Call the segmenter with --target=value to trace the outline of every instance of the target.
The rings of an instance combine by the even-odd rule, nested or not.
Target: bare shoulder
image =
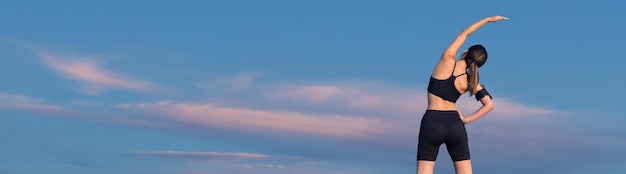
[[[455,59],[440,59],[440,60],[436,65],[433,71],[431,76],[436,79],[447,79],[452,73],[453,69],[455,65]]]

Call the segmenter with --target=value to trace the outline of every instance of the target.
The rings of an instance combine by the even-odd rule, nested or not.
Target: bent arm
[[[462,121],[466,124],[468,124],[482,117],[494,109],[494,105],[491,98],[489,97],[484,97],[479,101],[483,104],[482,105],[478,110],[471,114],[466,117],[462,118]]]
[[[455,60],[459,49],[463,44],[465,41],[467,37],[487,23],[490,22],[496,22],[502,20],[508,20],[508,18],[501,16],[491,16],[493,17],[488,17],[483,19],[476,22],[464,29],[459,34],[455,39],[448,47],[444,52],[441,58],[443,60]]]
[[[489,94],[483,86],[479,84],[478,89],[479,87],[480,94],[477,94],[476,96],[482,104],[482,106],[477,110],[473,113],[469,115],[466,117],[461,117],[461,120],[466,124],[470,123],[482,117],[494,109],[494,106],[491,95]]]

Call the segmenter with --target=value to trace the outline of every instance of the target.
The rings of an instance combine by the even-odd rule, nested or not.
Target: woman
[[[479,82],[478,68],[485,64],[487,57],[487,53],[485,48],[480,45],[473,45],[468,50],[463,53],[458,61],[455,59],[456,54],[465,41],[468,36],[488,22],[496,22],[502,20],[508,20],[508,18],[501,16],[491,16],[483,19],[469,26],[462,31],[443,53],[431,76],[428,88],[428,108],[421,121],[419,136],[417,159],[418,160],[417,169],[417,174],[428,174],[433,173],[435,162],[440,145],[444,143],[454,163],[455,170],[457,174],[471,174],[472,170],[471,166],[467,135],[464,124],[470,123],[478,119],[491,111],[494,107],[491,98],[491,96]],[[466,117],[456,108],[455,103],[460,96],[466,92],[469,92],[470,96],[476,96],[476,99],[482,103],[482,106],[476,111]]]

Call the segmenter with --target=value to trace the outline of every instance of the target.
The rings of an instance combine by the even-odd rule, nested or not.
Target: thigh
[[[443,127],[439,124],[431,123],[425,123],[423,122],[420,129],[418,143],[418,147],[417,160],[435,161],[437,157],[439,151],[439,147],[443,144],[445,135],[444,136],[444,131]]]
[[[445,143],[450,156],[454,162],[464,160],[468,160],[470,159],[470,155],[467,135],[465,127],[463,123],[459,122],[458,124],[453,124],[449,127],[449,131],[447,134],[446,142]]]

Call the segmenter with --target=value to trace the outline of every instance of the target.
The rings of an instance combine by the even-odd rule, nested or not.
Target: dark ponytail
[[[470,97],[476,94],[477,90],[477,87],[479,83],[479,67],[481,67],[486,62],[487,58],[487,52],[485,48],[481,45],[472,45],[468,50],[465,60],[469,72],[467,77],[468,79],[468,85],[467,89],[470,93]]]
[[[477,90],[478,92],[477,88],[479,81],[479,76],[478,65],[475,63],[471,63],[469,64],[468,65],[469,72],[468,75],[468,84],[467,91],[471,92],[470,93],[470,97],[476,94]]]

